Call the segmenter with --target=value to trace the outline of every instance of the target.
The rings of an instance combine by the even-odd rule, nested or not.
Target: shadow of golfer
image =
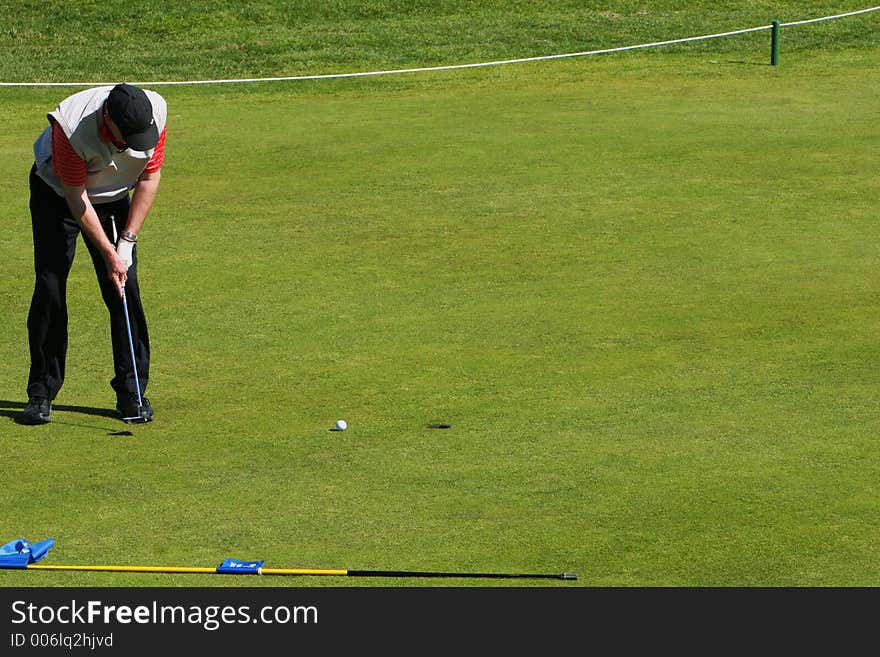
[[[62,411],[115,419],[119,417],[118,413],[113,409],[61,404],[58,405],[52,404],[52,411]],[[24,408],[26,404],[22,402],[17,402],[5,400],[0,400],[0,416],[7,417],[19,424],[26,424],[22,419],[21,412]]]

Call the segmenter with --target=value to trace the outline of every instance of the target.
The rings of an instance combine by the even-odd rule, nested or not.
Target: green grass
[[[143,81],[312,75],[459,64],[604,49],[766,26],[776,19],[784,23],[833,15],[865,8],[848,2],[791,0],[775,2],[729,1],[596,2],[579,0],[395,0],[325,1],[229,0],[222,3],[193,0],[183,3],[146,0],[135,6],[122,2],[0,0],[0,10],[11,19],[0,30],[0,81]],[[875,13],[783,30],[783,54],[850,48],[875,49],[879,42]],[[663,52],[681,52],[761,53],[759,62],[769,57],[769,31],[664,47]]]
[[[0,247],[0,425],[2,538],[57,539],[46,563],[215,566],[227,557],[266,560],[266,567],[579,573],[578,586],[872,586],[880,583],[877,561],[878,287],[876,51],[876,14],[790,30],[779,68],[768,66],[768,35],[710,45],[421,75],[272,84],[160,88],[170,107],[168,159],[159,198],[139,241],[142,281],[154,352],[149,393],[157,421],[131,428],[99,413],[113,404],[106,314],[82,246],[71,277],[68,376],[49,426],[25,427],[12,422],[23,402],[28,367],[25,322],[32,282],[26,176],[44,116],[68,89],[3,88],[0,172],[0,220],[8,229]],[[600,22],[594,3],[361,3],[232,4],[193,21],[195,3],[144,19],[166,27],[167,45],[143,65],[73,48],[46,70],[12,57],[0,66],[2,80],[106,78],[129,71],[156,79],[301,72],[319,73],[581,50],[806,18],[859,8],[833,3],[710,3],[661,2],[648,18],[626,2],[589,43],[559,27],[569,11]],[[227,578],[216,576],[0,571],[4,586],[352,586],[345,578]],[[210,44],[230,37],[235,19],[272,28],[238,36],[255,49],[252,58],[213,59]],[[27,3],[15,29],[64,42]],[[109,3],[110,23],[130,39],[122,3]],[[436,585],[438,581],[358,579],[357,585]],[[340,417],[350,422],[347,432],[329,431]],[[83,20],[99,5],[81,2]]]

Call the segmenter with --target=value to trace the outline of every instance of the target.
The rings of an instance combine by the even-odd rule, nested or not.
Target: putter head
[[[129,424],[146,423],[151,420],[148,409],[142,406],[138,406],[138,414],[135,416],[122,417],[123,421]]]

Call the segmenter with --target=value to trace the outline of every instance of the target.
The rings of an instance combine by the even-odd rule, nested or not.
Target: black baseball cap
[[[154,119],[152,104],[143,90],[128,84],[122,83],[115,86],[110,92],[106,101],[106,106],[109,116],[119,129],[127,145],[132,149],[138,151],[148,151],[157,145],[159,138],[159,132]]]

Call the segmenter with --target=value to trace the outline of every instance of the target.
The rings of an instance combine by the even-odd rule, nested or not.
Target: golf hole
[[[117,431],[111,432],[107,435],[116,436],[131,436],[135,435],[130,431],[126,430],[120,430],[122,431]]]
[[[427,428],[432,429],[447,429],[451,428],[451,424],[437,423],[435,424],[431,424],[427,425]]]

